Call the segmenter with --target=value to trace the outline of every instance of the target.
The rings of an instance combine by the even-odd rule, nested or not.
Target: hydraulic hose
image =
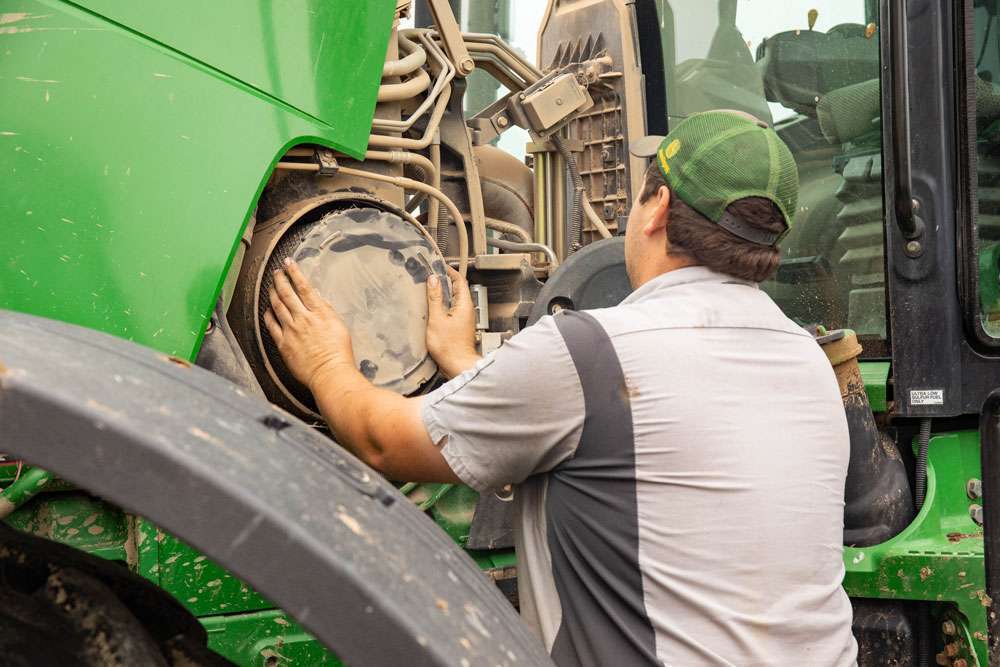
[[[582,200],[584,196],[584,187],[575,158],[566,147],[562,137],[552,136],[552,142],[565,162],[573,187],[573,195],[569,213],[568,242],[567,254],[571,254],[582,245]]]
[[[445,249],[440,242],[439,231],[439,225],[441,204],[432,204],[427,207],[427,220],[429,231],[437,244],[440,251],[444,253]],[[440,176],[441,162],[440,141],[434,141],[430,147],[430,161],[434,170],[433,175],[432,186],[440,190],[441,186]]]
[[[408,55],[397,60],[384,62],[382,76],[383,78],[408,75],[424,65],[426,61],[426,52],[418,45],[412,41],[404,33],[398,33],[398,40],[400,50]]]
[[[447,233],[450,217],[447,207],[443,204],[432,205],[432,208],[438,208],[438,225],[436,235],[436,243],[443,254],[448,244]]]
[[[401,101],[411,98],[426,90],[430,87],[430,78],[425,70],[419,69],[413,77],[403,83],[383,84],[379,87],[377,98],[378,103]]]

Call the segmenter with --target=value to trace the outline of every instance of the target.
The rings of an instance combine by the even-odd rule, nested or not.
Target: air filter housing
[[[436,375],[437,368],[426,349],[426,280],[433,272],[440,276],[450,303],[445,261],[425,231],[397,214],[372,207],[351,207],[301,219],[288,227],[277,237],[259,245],[256,236],[250,254],[256,254],[255,312],[243,318],[244,327],[252,325],[253,331],[240,332],[239,317],[232,317],[235,331],[270,400],[309,419],[320,416],[309,390],[291,375],[266,329],[263,318],[270,305],[269,294],[275,271],[281,268],[285,258],[292,257],[319,293],[330,302],[351,332],[354,356],[360,371],[377,386],[405,395],[420,393]],[[247,345],[246,334],[251,334],[256,344]]]

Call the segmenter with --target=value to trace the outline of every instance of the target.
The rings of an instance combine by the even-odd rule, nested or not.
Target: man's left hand
[[[356,370],[350,333],[332,306],[312,287],[295,262],[285,259],[285,269],[274,272],[274,284],[269,293],[271,308],[264,314],[265,324],[286,365],[294,377],[315,393],[315,385],[327,372],[340,368]]]

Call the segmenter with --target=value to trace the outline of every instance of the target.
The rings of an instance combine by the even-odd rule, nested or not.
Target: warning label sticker
[[[944,399],[944,389],[930,389],[926,390],[910,390],[910,405],[915,406],[938,405],[943,405]]]

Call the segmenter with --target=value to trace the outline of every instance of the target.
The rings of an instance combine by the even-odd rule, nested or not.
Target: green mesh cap
[[[665,137],[649,136],[630,143],[630,152],[639,157],[654,157],[667,184],[676,196],[706,217],[740,238],[763,245],[776,245],[792,225],[797,205],[799,181],[795,161],[786,144],[762,121],[742,112],[719,110],[695,114],[682,121]],[[779,233],[769,232],[751,225],[727,212],[728,205],[747,197],[761,197],[773,201],[784,217],[786,229]]]

